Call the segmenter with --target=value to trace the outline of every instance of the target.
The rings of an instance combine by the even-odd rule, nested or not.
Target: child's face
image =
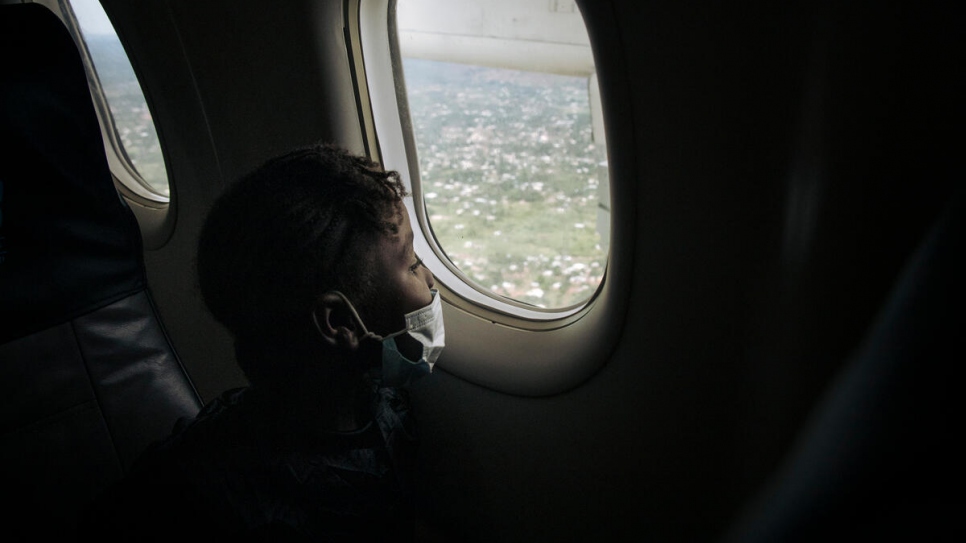
[[[380,237],[378,243],[372,248],[375,252],[372,259],[377,284],[376,289],[375,306],[370,330],[383,336],[405,328],[404,315],[428,305],[433,301],[430,290],[435,284],[432,274],[418,259],[413,249],[413,232],[408,214],[403,204],[398,203],[397,223],[400,231],[396,236],[385,235]],[[405,345],[400,343],[399,348],[404,351]]]

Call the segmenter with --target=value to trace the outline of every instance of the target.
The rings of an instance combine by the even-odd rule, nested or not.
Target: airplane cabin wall
[[[466,541],[622,540],[703,541],[722,531],[779,462],[816,397],[859,340],[900,267],[937,210],[951,183],[942,176],[944,143],[933,134],[907,130],[917,122],[942,122],[940,106],[954,102],[946,95],[936,104],[918,101],[932,91],[907,78],[936,79],[931,59],[952,31],[921,43],[936,21],[911,18],[901,2],[834,8],[823,3],[741,3],[610,0],[580,3],[595,45],[607,125],[613,197],[633,200],[634,222],[615,216],[615,251],[632,252],[633,277],[619,343],[599,372],[575,389],[550,397],[517,397],[484,388],[440,371],[413,390],[422,436],[429,514]],[[169,163],[176,223],[168,243],[146,254],[150,284],[172,339],[205,400],[245,381],[233,365],[230,339],[203,309],[193,278],[194,242],[206,209],[225,184],[274,153],[318,139],[332,139],[360,152],[363,146],[343,43],[341,2],[213,2],[104,0],[105,8],[136,61]]]

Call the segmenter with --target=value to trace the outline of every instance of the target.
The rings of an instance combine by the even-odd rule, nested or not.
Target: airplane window
[[[101,97],[109,107],[97,107],[105,131],[105,145],[115,176],[136,194],[157,202],[167,202],[169,195],[169,183],[156,129],[139,83],[125,51],[114,29],[98,0],[70,0],[70,6],[93,66],[88,65],[88,78],[92,82],[95,98]]]
[[[418,166],[418,181],[428,224],[439,248],[464,279],[477,283],[475,287],[535,308],[560,309],[586,302],[596,291],[604,275],[608,252],[609,216],[608,168],[593,59],[583,19],[572,0],[397,0],[396,28]]]

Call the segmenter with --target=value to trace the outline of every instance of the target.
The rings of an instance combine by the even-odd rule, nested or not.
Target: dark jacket
[[[98,499],[83,520],[82,535],[113,540],[299,541],[411,541],[413,537],[413,512],[411,474],[415,440],[404,390],[382,388],[374,392],[371,423],[353,433],[330,433],[307,427],[303,419],[251,388],[233,389],[207,405],[194,420],[179,422],[171,436],[146,451],[125,479]]]

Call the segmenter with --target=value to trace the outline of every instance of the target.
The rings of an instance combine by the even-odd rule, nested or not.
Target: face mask
[[[368,331],[351,302],[341,292],[333,291],[345,301],[353,316],[359,324],[363,332],[361,339],[371,338],[382,342],[382,359],[381,376],[378,380],[385,386],[394,387],[403,386],[430,373],[445,344],[445,335],[440,297],[437,289],[430,289],[433,297],[429,305],[405,315],[405,329],[383,336]],[[407,358],[398,349],[394,338],[403,334],[408,334],[419,342],[422,347],[421,357],[414,361]]]

